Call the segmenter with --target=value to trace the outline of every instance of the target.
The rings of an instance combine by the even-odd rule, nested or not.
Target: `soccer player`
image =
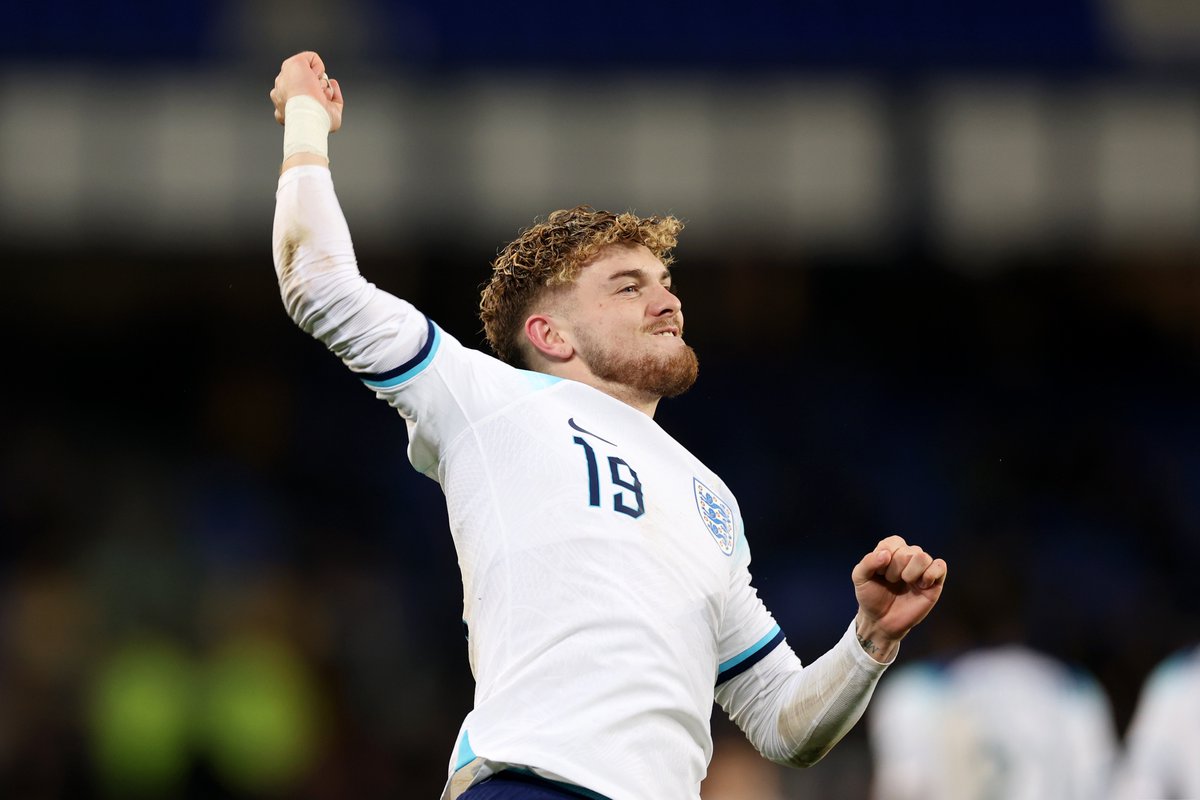
[[[1136,800],[1140,798],[1200,798],[1200,646],[1172,655],[1160,664],[1146,680],[1128,732],[1113,794],[1114,800]]]
[[[768,759],[801,767],[818,761],[860,717],[875,684],[907,632],[928,614],[942,592],[947,565],[896,535],[883,539],[850,572],[859,610],[841,640],[821,658],[803,668],[750,583],[750,554],[737,501],[722,480],[652,421],[658,401],[684,392],[696,378],[697,358],[685,341],[680,299],[671,291],[670,254],[681,226],[677,219],[606,213],[583,207],[557,212],[526,230],[497,256],[481,302],[481,318],[495,358],[465,347],[408,303],[372,286],[361,276],[328,169],[327,136],[342,124],[343,92],[314,52],[286,59],[271,91],[276,119],[284,125],[284,154],[273,233],[275,267],[285,308],[299,327],[320,340],[408,423],[410,463],[443,488],[462,576],[470,664],[476,683],[475,701],[452,752],[443,799],[590,797],[630,800],[697,798],[711,752],[710,717],[714,697]]]
[[[881,683],[867,720],[874,763],[873,800],[1046,800],[1095,800],[1106,795],[1117,745],[1109,700],[1093,676],[1019,644],[974,648],[943,665],[932,661],[912,663],[890,673]]]

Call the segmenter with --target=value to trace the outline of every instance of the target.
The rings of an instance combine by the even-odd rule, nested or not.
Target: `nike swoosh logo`
[[[614,443],[577,425],[573,418],[568,418],[568,426],[581,433],[583,433],[593,437],[614,447],[619,446]]]

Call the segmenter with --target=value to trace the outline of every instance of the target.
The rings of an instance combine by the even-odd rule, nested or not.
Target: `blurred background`
[[[685,218],[676,274],[702,372],[693,391],[660,407],[658,421],[727,480],[743,507],[759,591],[806,662],[833,645],[855,610],[848,570],[883,535],[899,533],[948,559],[952,574],[942,606],[903,646],[902,660],[933,659],[990,641],[997,629],[1094,675],[1108,694],[1117,731],[1124,731],[1150,668],[1200,635],[1195,573],[1200,541],[1200,5],[1159,0],[756,2],[649,6],[406,2],[49,0],[6,4],[0,39],[0,245],[10,382],[0,398],[0,793],[5,797],[435,798],[473,688],[461,634],[461,588],[439,488],[407,465],[403,422],[285,317],[271,270],[270,233],[282,137],[267,95],[282,59],[315,48],[346,92],[346,126],[330,140],[334,173],[365,275],[420,307],[462,341],[482,346],[476,294],[497,248],[540,214],[581,203]],[[872,765],[862,724],[816,769],[788,773],[761,762],[716,711],[717,750],[705,800],[867,797]]]

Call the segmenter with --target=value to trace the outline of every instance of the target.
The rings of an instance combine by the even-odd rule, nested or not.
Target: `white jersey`
[[[470,663],[476,681],[475,706],[462,724],[443,797],[450,800],[498,770],[518,768],[616,800],[697,798],[711,753],[709,721],[717,685],[740,684],[732,679],[750,669],[784,669],[795,657],[750,583],[750,555],[736,498],[722,480],[643,413],[585,384],[513,368],[460,343],[406,302],[376,289],[359,278],[327,169],[307,167],[289,170],[281,177],[275,231],[276,261],[285,303],[299,325],[331,346],[376,394],[397,409],[407,422],[411,465],[442,485],[461,571]],[[844,637],[838,655],[863,673],[866,697],[882,669]],[[752,704],[727,689],[723,699],[740,709]],[[297,274],[300,250],[309,249],[304,274]],[[314,301],[310,295],[327,291],[336,299]],[[840,704],[854,707],[864,690],[856,695]],[[859,714],[839,707],[832,714]]]
[[[1140,798],[1200,798],[1200,648],[1172,656],[1157,667],[1146,681],[1126,738],[1126,747],[1115,783],[1114,800],[1136,800]]]
[[[868,722],[875,767],[873,798],[882,800],[1096,800],[1105,796],[1117,744],[1108,698],[1094,679],[1020,645],[971,651],[944,667],[927,662],[903,667],[881,682]]]

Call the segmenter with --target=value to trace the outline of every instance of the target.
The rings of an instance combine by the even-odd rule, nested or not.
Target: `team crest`
[[[694,490],[698,511],[703,523],[715,540],[721,551],[728,557],[733,554],[735,543],[735,527],[731,509],[719,496],[694,477]]]

